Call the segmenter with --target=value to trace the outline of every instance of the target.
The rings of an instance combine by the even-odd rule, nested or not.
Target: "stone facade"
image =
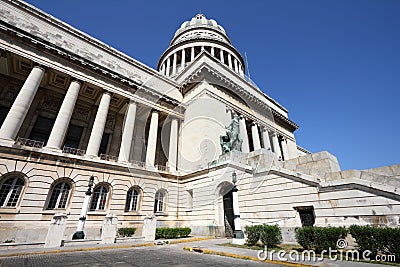
[[[64,240],[70,240],[76,231],[83,229],[86,239],[101,239],[104,221],[111,216],[118,227],[137,227],[136,236],[152,236],[148,231],[142,234],[143,220],[151,217],[157,227],[190,226],[193,234],[223,236],[232,233],[232,174],[237,174],[238,199],[242,226],[263,223],[279,224],[283,230],[285,242],[294,242],[293,228],[305,225],[334,225],[369,224],[395,226],[399,225],[400,203],[400,165],[359,171],[342,171],[336,158],[327,152],[311,153],[297,145],[294,132],[299,126],[288,118],[288,110],[263,92],[246,77],[243,59],[221,26],[200,13],[183,24],[160,59],[157,71],[19,0],[0,0],[0,123],[0,242],[11,240],[19,243],[44,242],[54,214],[66,214]],[[240,150],[221,155],[220,139],[235,114],[239,116],[240,135],[243,140]],[[112,224],[109,232],[116,233]],[[93,176],[93,184],[88,185]]]

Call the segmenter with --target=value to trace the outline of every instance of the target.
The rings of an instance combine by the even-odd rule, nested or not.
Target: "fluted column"
[[[97,157],[98,155],[99,150],[107,118],[108,111],[111,98],[111,93],[106,91],[102,95],[101,99],[96,115],[87,147],[86,156],[91,157]]]
[[[275,152],[276,158],[277,158],[281,157],[281,153],[280,150],[278,137],[276,133],[273,133],[272,137],[273,147],[274,152],[273,150],[274,154]]]
[[[71,82],[66,94],[59,111],[51,132],[49,139],[45,148],[46,149],[60,150],[66,134],[68,129],[71,117],[78,97],[79,91],[81,87],[81,82],[75,80]]]
[[[228,53],[228,65],[230,69],[233,69],[232,64],[232,58],[230,53]]]
[[[185,49],[182,49],[181,56],[181,69],[182,71],[185,67]]]
[[[163,62],[161,68],[161,72],[164,76],[165,74],[165,62]]]
[[[289,158],[287,143],[287,139],[286,138],[282,138],[281,143],[282,148],[282,152],[283,160],[288,160]]]
[[[257,150],[261,149],[260,139],[259,135],[258,128],[257,124],[253,123],[251,127],[252,134],[253,140],[253,145],[254,151]]]
[[[178,120],[176,119],[172,119],[171,122],[170,140],[169,143],[169,153],[168,160],[169,170],[173,172],[174,171],[176,170],[177,166],[177,162],[178,134]]]
[[[265,126],[262,133],[263,141],[264,149],[271,150],[271,145],[269,135],[268,129]]]
[[[136,114],[136,103],[132,100],[130,100],[124,122],[123,130],[120,148],[119,152],[118,161],[126,162],[129,161],[129,158],[133,140],[133,135],[135,122]]]
[[[15,139],[22,124],[25,118],[31,104],[39,87],[45,72],[44,68],[40,66],[34,66],[24,83],[5,119],[0,129],[0,139],[4,139],[10,141]]]
[[[240,68],[239,68],[241,76],[243,77],[244,75],[244,70],[242,65],[240,65]]]
[[[227,119],[228,125],[232,120],[233,115],[232,117],[233,114],[232,113],[232,109],[228,108],[226,110]]]
[[[173,55],[173,64],[172,75],[175,75],[177,70],[177,54],[176,51]]]
[[[193,62],[195,55],[195,50],[194,46],[192,47],[191,48],[191,62]]]
[[[238,64],[238,62],[236,58],[234,58],[234,68],[236,73],[239,73]]]
[[[222,53],[224,53],[222,49],[220,49],[220,59],[222,63],[223,65],[224,63],[224,54]]]
[[[151,116],[150,127],[148,135],[147,149],[146,152],[146,165],[150,166],[154,166],[155,164],[155,160],[157,143],[158,123],[159,115],[157,111],[153,111]]]
[[[170,57],[167,58],[166,72],[166,76],[170,76],[170,66],[171,62],[170,61]]]
[[[243,140],[242,145],[242,152],[247,153],[249,153],[250,152],[249,147],[249,143],[247,131],[245,119],[242,116],[239,121],[239,126],[240,134]]]

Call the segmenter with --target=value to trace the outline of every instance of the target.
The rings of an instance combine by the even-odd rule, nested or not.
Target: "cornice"
[[[157,71],[114,48],[73,27],[66,23],[54,17],[31,5],[22,1],[18,0],[0,0],[8,3],[18,7],[18,8],[50,23],[73,35],[78,38],[83,40],[101,49],[106,52],[111,54],[123,60],[128,62],[138,68],[171,84],[172,85],[176,86],[176,83],[171,79],[161,74]]]
[[[272,114],[273,114],[274,118],[278,119],[288,126],[291,131],[294,131],[300,127],[295,123],[281,114],[261,100],[256,96],[252,94],[247,90],[237,84],[226,76],[222,74],[218,71],[214,69],[207,64],[202,64],[194,71],[181,83],[183,88],[187,86],[196,80],[200,78],[203,72],[207,72],[220,81],[226,86],[232,89],[236,93],[244,97],[248,100],[260,106],[261,108],[271,110]]]
[[[198,55],[197,55],[193,62],[192,62],[182,71],[176,76],[175,75],[175,79],[178,79],[179,76],[183,76],[184,73],[193,65],[198,61],[200,57],[205,56],[210,60],[214,62],[227,71],[232,75],[241,80],[248,86],[260,94],[275,105],[285,112],[288,112],[288,110],[280,104],[277,101],[266,94],[259,88],[253,82],[246,79],[247,77],[244,78],[237,73],[233,71],[227,66],[223,64],[219,64],[221,63],[207,51],[203,51]],[[207,65],[209,69],[210,68],[215,72],[219,73],[220,76],[224,77],[225,80],[229,80],[231,84],[235,84],[238,87],[242,88],[241,86],[237,85],[237,83],[233,81],[225,75],[224,75],[217,70],[208,65]],[[186,80],[190,80],[190,79],[201,66],[199,66],[196,70],[192,71],[190,75],[182,82],[180,83],[182,87],[183,87],[191,82],[186,82]]]
[[[163,99],[164,101],[169,102],[176,106],[181,105],[181,102],[174,99],[151,88],[144,84],[139,80],[135,80],[113,71],[103,66],[96,63],[90,61],[82,57],[64,49],[57,46],[39,37],[33,35],[11,25],[3,21],[0,21],[0,31],[2,31],[9,35],[13,35],[20,39],[22,42],[26,43],[31,46],[35,46],[36,49],[47,52],[66,59],[74,63],[79,65],[84,68],[96,71],[109,78],[126,85],[132,87],[143,89],[147,93],[159,99]],[[179,88],[179,87],[175,82],[174,87]]]

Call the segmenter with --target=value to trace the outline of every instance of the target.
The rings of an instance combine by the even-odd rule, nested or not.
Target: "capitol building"
[[[85,239],[99,239],[105,216],[112,214],[118,219],[118,227],[135,227],[137,237],[142,234],[143,219],[154,214],[158,227],[190,227],[193,235],[218,236],[232,236],[235,229],[235,192],[237,196],[241,227],[260,223],[277,224],[281,226],[284,242],[295,242],[294,228],[305,226],[348,226],[354,224],[400,226],[400,164],[367,170],[341,170],[336,157],[325,151],[312,153],[298,145],[294,134],[299,125],[288,117],[288,109],[269,96],[246,76],[246,63],[229,36],[229,25],[222,25],[200,13],[182,23],[179,29],[161,29],[171,32],[172,39],[159,59],[156,70],[20,0],[0,0],[0,243],[9,240],[18,243],[44,242],[53,215],[62,213],[67,217],[65,239],[70,241],[83,219]],[[86,197],[91,177],[92,183],[90,200]],[[82,217],[84,202],[88,208]]]

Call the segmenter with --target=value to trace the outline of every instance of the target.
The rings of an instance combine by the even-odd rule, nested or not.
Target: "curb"
[[[247,256],[238,254],[223,252],[206,249],[189,247],[185,247],[182,249],[193,252],[198,252],[206,254],[216,255],[234,258],[241,259],[256,261],[258,262],[271,263],[288,266],[297,267],[315,267],[314,265],[310,265],[299,263],[295,263],[283,261],[273,260],[268,260],[268,259],[263,261],[258,259],[257,257],[251,256]]]
[[[61,249],[45,251],[47,250],[31,252],[20,252],[5,254],[0,254],[0,258],[9,257],[34,255],[43,254],[48,254],[69,253],[74,252],[95,251],[100,250],[121,249],[139,247],[146,247],[157,246],[153,243],[145,243],[141,244],[119,245],[112,246],[90,247],[82,248]],[[173,244],[184,243],[199,241],[211,239],[214,237],[205,237],[203,238],[193,238],[189,239],[181,240],[170,241],[169,244]]]

